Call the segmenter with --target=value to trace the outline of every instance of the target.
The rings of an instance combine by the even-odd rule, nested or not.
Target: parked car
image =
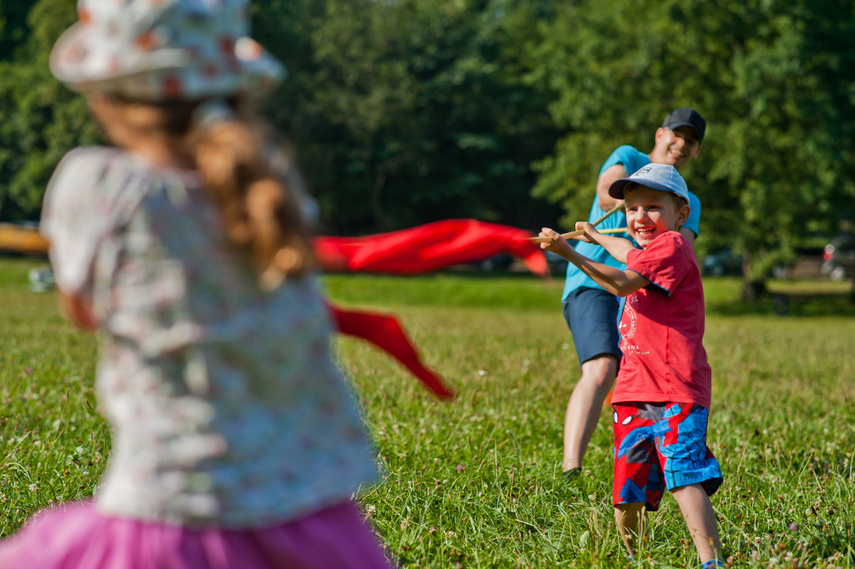
[[[835,237],[825,246],[823,254],[823,261],[821,269],[822,273],[826,275],[833,280],[843,280],[855,276],[855,238],[849,234],[843,234]]]
[[[488,272],[507,271],[514,261],[514,257],[512,255],[505,253],[499,253],[476,263],[478,268],[483,271]]]
[[[736,275],[741,275],[743,262],[742,255],[734,253],[730,248],[724,248],[708,254],[703,260],[702,265],[703,273],[713,276]]]
[[[552,274],[556,275],[560,274],[562,275],[566,273],[568,261],[559,255],[551,251],[545,251],[546,260]]]

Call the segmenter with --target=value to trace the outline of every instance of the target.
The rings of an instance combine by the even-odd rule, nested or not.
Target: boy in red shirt
[[[630,240],[599,234],[589,222],[578,222],[575,227],[586,232],[576,239],[602,245],[615,259],[627,265],[623,270],[592,261],[580,254],[553,230],[544,227],[539,236],[551,239],[540,245],[572,262],[606,290],[626,299],[620,322],[622,358],[612,399],[615,436],[615,473],[613,497],[618,528],[632,557],[634,541],[643,531],[644,512],[657,510],[665,488],[671,491],[680,508],[705,569],[724,565],[714,512],[709,498],[723,482],[719,465],[705,443],[711,391],[711,374],[702,343],[704,328],[704,304],[702,282],[692,246],[678,231],[689,215],[688,192],[685,182],[672,165],[650,164],[609,186],[609,194],[625,201],[628,233],[642,249],[637,249]]]

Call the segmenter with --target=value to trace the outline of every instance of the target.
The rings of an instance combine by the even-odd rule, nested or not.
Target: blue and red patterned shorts
[[[615,459],[613,498],[614,505],[645,502],[648,511],[656,511],[666,488],[670,490],[692,484],[701,484],[708,495],[712,495],[724,481],[717,461],[706,444],[708,410],[697,405],[672,403],[613,404]]]

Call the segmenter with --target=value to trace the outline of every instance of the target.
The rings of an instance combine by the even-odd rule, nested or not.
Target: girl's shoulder
[[[106,146],[83,146],[72,149],[64,156],[58,166],[56,172],[61,173],[70,170],[80,172],[81,169],[87,172],[101,171],[113,168],[131,168],[133,160],[126,152],[118,148]]]
[[[60,162],[53,174],[46,193],[46,205],[74,202],[99,209],[116,210],[125,209],[135,203],[153,186],[158,186],[164,177],[163,172],[148,162],[119,148],[104,146],[82,146],[69,151]]]
[[[83,146],[69,151],[60,162],[53,174],[49,186],[53,193],[74,193],[79,199],[89,194],[107,194],[119,189],[131,179],[136,178],[145,171],[144,166],[132,156],[118,148],[102,146]]]

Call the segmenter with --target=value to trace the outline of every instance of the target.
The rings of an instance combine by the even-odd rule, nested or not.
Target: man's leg
[[[722,560],[722,554],[715,514],[709,498],[700,483],[674,488],[671,492],[679,506],[699,555],[702,563],[715,559]]]
[[[582,376],[572,392],[565,415],[564,436],[564,450],[563,471],[567,472],[575,468],[581,468],[583,457],[597,425],[605,399],[614,385],[618,362],[616,357],[610,354],[602,354],[582,363]]]

